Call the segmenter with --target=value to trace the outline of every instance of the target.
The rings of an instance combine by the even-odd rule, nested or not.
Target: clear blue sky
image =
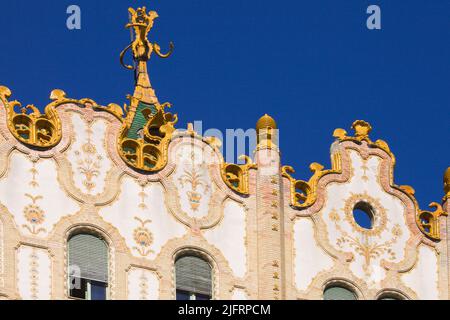
[[[329,167],[329,147],[333,141],[332,134],[336,127],[348,128],[355,119],[369,120],[373,127],[372,138],[386,140],[397,158],[396,184],[412,184],[423,209],[432,201],[440,201],[443,195],[443,172],[450,164],[450,1],[446,0],[341,0],[277,0],[158,0],[142,1],[46,0],[34,1],[2,1],[0,67],[0,83],[9,87],[20,102],[46,106],[51,89],[61,88],[74,98],[89,97],[104,105],[113,102],[123,105],[126,95],[133,90],[132,74],[119,66],[118,55],[129,42],[129,34],[125,29],[128,6],[144,5],[160,14],[151,35],[166,51],[169,40],[175,42],[175,54],[166,61],[153,57],[150,66],[151,79],[161,102],[171,101],[180,119],[179,127],[184,128],[186,123],[202,119],[205,128],[252,128],[259,117],[267,112],[277,120],[280,128],[282,161],[295,167],[299,178],[308,179],[308,163],[320,162]],[[82,31],[69,31],[66,27],[66,8],[73,3],[82,8]],[[366,27],[366,9],[371,4],[380,5],[382,12],[382,31],[369,31]]]

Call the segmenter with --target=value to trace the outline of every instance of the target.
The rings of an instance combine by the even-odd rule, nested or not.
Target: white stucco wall
[[[10,164],[9,169],[5,176],[0,180],[0,203],[7,207],[14,218],[17,228],[22,234],[43,237],[47,236],[52,230],[54,225],[64,216],[74,214],[79,210],[79,206],[74,199],[68,196],[60,186],[58,180],[56,162],[52,159],[41,159],[35,164],[24,154],[17,152],[13,152],[10,158]],[[39,223],[32,223],[29,218],[36,217],[32,212],[37,212]]]
[[[438,259],[435,250],[425,245],[421,245],[419,248],[418,260],[413,269],[406,274],[402,276],[402,280],[406,285],[416,292],[419,299],[424,300],[434,300],[439,299],[438,288]]]
[[[322,271],[330,269],[333,265],[333,260],[317,243],[315,239],[313,222],[308,218],[298,218],[295,222],[293,230],[294,234],[294,257],[295,255],[294,263],[295,285],[298,290],[306,290],[316,276]]]
[[[235,276],[243,278],[247,271],[247,260],[246,237],[246,213],[244,207],[232,200],[227,200],[224,205],[223,213],[224,212],[223,218],[219,224],[213,228],[205,231],[203,233],[208,242],[212,244],[220,250],[227,260]]]
[[[133,255],[137,257],[144,257],[150,259],[154,259],[160,251],[162,246],[167,243],[168,240],[182,237],[187,231],[186,227],[175,219],[173,215],[166,209],[164,189],[160,183],[152,183],[143,187],[134,179],[128,176],[124,176],[122,180],[120,193],[116,201],[109,206],[103,207],[99,213],[104,219],[118,229],[125,240]],[[135,231],[140,227],[147,229],[152,238],[150,246],[144,248],[138,244],[135,239]]]

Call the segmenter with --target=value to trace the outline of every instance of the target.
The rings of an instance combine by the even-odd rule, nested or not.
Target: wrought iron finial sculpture
[[[165,107],[171,107],[170,103],[160,104],[150,83],[147,67],[147,63],[154,51],[159,57],[166,58],[172,54],[174,45],[170,42],[170,51],[165,54],[161,53],[160,46],[156,43],[152,43],[148,40],[148,36],[158,15],[155,11],[147,11],[146,7],[135,9],[129,8],[130,22],[125,26],[127,29],[132,28],[134,32],[134,41],[124,49],[120,55],[120,62],[126,69],[135,70],[135,88],[133,96],[129,96],[130,104],[119,138],[118,145],[119,153],[124,161],[133,168],[144,172],[155,172],[164,168],[168,160],[167,151],[178,116],[165,112]],[[124,60],[125,53],[131,49],[135,66],[125,65]]]

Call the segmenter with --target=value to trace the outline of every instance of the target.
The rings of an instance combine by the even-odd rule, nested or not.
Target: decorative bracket
[[[221,167],[221,174],[224,182],[233,190],[241,194],[245,195],[249,195],[249,170],[257,168],[257,165],[253,163],[249,157],[245,155],[242,155],[238,158],[241,160],[245,160],[245,164],[241,165],[232,164],[228,163],[223,163]]]
[[[312,206],[317,199],[317,186],[320,179],[327,174],[336,173],[342,173],[340,153],[336,153],[331,157],[332,169],[323,170],[324,168],[320,163],[312,163],[309,168],[314,175],[307,181],[301,180],[297,180],[290,175],[296,171],[290,166],[282,166],[282,175],[290,180],[291,186],[291,206],[299,209],[303,209]]]
[[[417,223],[421,231],[425,234],[430,238],[437,241],[441,240],[440,231],[440,216],[448,216],[447,212],[444,211],[441,205],[433,201],[429,206],[431,208],[435,208],[434,212],[422,210],[419,210],[419,214],[417,216]]]

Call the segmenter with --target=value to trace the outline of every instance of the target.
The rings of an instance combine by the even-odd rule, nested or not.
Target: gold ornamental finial
[[[356,120],[352,125],[352,129],[356,131],[355,132],[356,137],[364,139],[368,138],[370,133],[372,130],[372,129],[371,125],[367,122],[363,120]]]
[[[147,12],[146,6],[135,10],[131,8],[128,9],[130,16],[130,21],[125,27],[128,29],[133,27],[134,33],[134,41],[123,50],[120,55],[120,61],[123,66],[130,70],[135,70],[136,74],[136,80],[134,97],[139,100],[148,103],[157,103],[157,99],[154,91],[151,86],[147,68],[147,61],[150,60],[152,53],[155,52],[160,58],[167,58],[172,54],[174,47],[173,43],[170,41],[170,49],[168,53],[164,54],[160,52],[160,46],[156,43],[151,43],[148,39],[148,35],[153,27],[154,21],[158,16],[157,12],[153,11]],[[132,49],[133,59],[136,64],[133,66],[124,64],[124,56],[129,49]]]
[[[258,121],[256,125],[256,130],[259,131],[262,129],[270,128],[275,129],[277,129],[277,125],[275,120],[270,116],[267,114],[263,115]]]
[[[272,117],[267,114],[263,115],[257,122],[256,126],[257,140],[259,147],[267,147],[271,148],[275,142],[275,135],[278,128],[276,122]]]
[[[395,162],[395,156],[391,151],[388,144],[384,141],[380,139],[376,140],[377,141],[372,141],[369,136],[372,130],[372,126],[367,122],[363,120],[357,120],[353,122],[351,127],[355,132],[354,136],[348,135],[347,131],[341,128],[335,129],[333,135],[337,140],[342,142],[345,141],[353,141],[359,143],[365,141],[370,145],[381,149],[388,153]]]
[[[355,121],[354,121],[351,127],[355,132],[355,136],[354,137],[348,136],[346,130],[339,128],[334,130],[333,136],[338,139],[342,141],[350,139],[360,141],[364,140],[370,142],[369,135],[372,130],[372,129],[371,125],[367,122],[363,120],[357,120]]]
[[[170,42],[170,51],[166,54],[161,53],[159,44],[148,41],[148,36],[158,15],[155,11],[147,11],[146,7],[135,9],[129,8],[130,21],[125,28],[132,29],[133,41],[121,52],[120,61],[125,68],[135,71],[135,87],[134,94],[128,97],[131,104],[125,108],[126,114],[118,140],[118,150],[122,159],[131,167],[142,172],[156,172],[161,170],[168,164],[168,149],[178,118],[164,109],[172,107],[170,103],[160,104],[151,85],[147,69],[147,63],[154,51],[159,57],[166,58],[172,54],[174,46]],[[124,60],[124,54],[131,49],[135,66],[125,65]]]

